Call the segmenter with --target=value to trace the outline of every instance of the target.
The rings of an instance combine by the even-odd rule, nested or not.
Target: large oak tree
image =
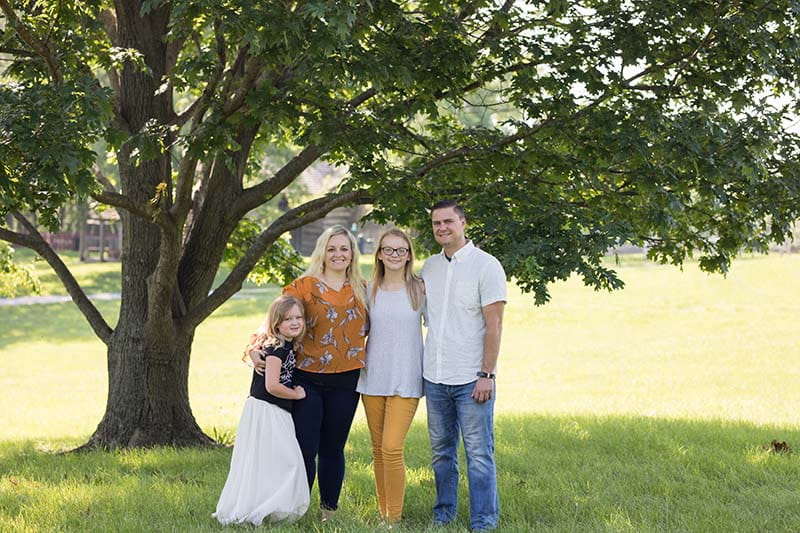
[[[799,212],[798,137],[787,130],[797,108],[800,5],[796,1],[609,0],[489,1],[93,0],[0,0],[0,63],[4,68],[0,93],[0,215],[13,214],[16,224],[0,223],[0,238],[35,250],[48,261],[99,338],[107,345],[109,386],[106,412],[87,446],[186,445],[211,442],[195,422],[188,400],[187,375],[195,328],[236,292],[254,268],[264,268],[278,279],[289,272],[284,234],[343,205],[373,204],[376,218],[425,227],[425,206],[444,195],[462,200],[469,212],[473,238],[503,261],[508,274],[540,303],[548,300],[547,283],[577,273],[596,288],[619,288],[623,282],[600,260],[610,247],[625,241],[647,246],[653,259],[679,264],[694,253],[706,270],[724,272],[736,253],[765,250],[771,241],[783,241]],[[117,325],[108,324],[37,229],[58,227],[58,206],[87,195],[120,211],[123,228],[121,307]],[[348,168],[347,178],[334,191],[294,207],[257,228],[248,215],[283,192],[308,167],[320,159]],[[265,172],[261,164],[266,149],[276,145],[294,152],[276,172]],[[118,170],[110,180],[101,172],[96,157],[107,148]],[[236,263],[221,286],[211,285],[225,257]]]

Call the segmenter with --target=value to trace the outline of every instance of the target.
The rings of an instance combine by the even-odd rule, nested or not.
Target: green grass
[[[553,286],[553,302],[539,309],[512,287],[507,309],[498,381],[497,448],[503,531],[799,531],[800,523],[800,343],[795,322],[800,314],[800,256],[769,256],[737,261],[728,277],[708,276],[691,264],[682,270],[624,258],[619,271],[628,288],[611,294],[593,292],[574,280]],[[210,516],[227,473],[231,450],[157,450],[61,455],[53,453],[84,442],[103,414],[106,389],[105,351],[71,303],[0,308],[0,514],[0,531],[222,531]],[[233,434],[250,379],[238,356],[248,333],[259,324],[276,289],[229,301],[198,329],[190,375],[190,395],[197,420],[208,433]],[[282,531],[380,531],[373,491],[368,433],[360,410],[348,446],[348,469],[340,515],[333,526],[321,527],[314,512]],[[428,526],[434,494],[422,404],[407,444],[409,475],[405,523],[398,531],[418,531]],[[798,452],[787,454],[768,453],[765,448],[773,439],[788,441]],[[464,485],[458,524],[443,531],[465,531],[468,524]],[[119,302],[100,302],[99,306],[113,325]]]
[[[759,445],[774,436],[773,431],[746,424],[620,417],[552,417],[531,414],[502,417],[497,424],[499,483],[503,516],[501,531],[796,531],[799,515],[797,482],[800,466],[796,456],[768,453]],[[218,531],[223,529],[210,516],[227,473],[230,450],[179,450],[167,449],[59,455],[29,441],[3,443],[0,488],[0,529],[6,531]],[[313,510],[294,526],[279,528],[283,531],[380,531],[373,491],[368,437],[364,426],[356,426],[347,447],[348,472],[335,527],[321,527]],[[417,420],[411,430],[407,446],[408,483],[405,521],[398,531],[421,531],[429,524],[434,491],[424,424]],[[458,522],[442,532],[467,531],[467,506],[461,498]],[[791,439],[800,437],[797,430],[787,433]],[[58,441],[58,445],[71,445],[75,441]]]
[[[120,293],[120,279],[121,263],[117,261],[100,262],[96,260],[85,262],[80,262],[78,251],[60,251],[59,255],[87,294],[108,293]],[[14,259],[17,263],[30,266],[34,274],[40,282],[40,290],[39,295],[66,295],[67,293],[62,284],[47,262],[31,250],[24,248],[15,249]],[[229,271],[226,267],[221,267],[215,278],[214,286],[220,285]],[[258,288],[256,284],[246,280],[242,286],[246,289]],[[23,295],[34,295],[30,290]]]
[[[87,294],[119,292],[120,282],[120,263],[116,261],[98,262],[100,261],[81,262],[77,251],[62,251],[58,253],[63,261],[68,266]],[[24,248],[16,248],[14,256],[15,262],[30,266],[41,284],[40,295],[66,295],[67,293],[60,281],[47,262],[31,250]]]

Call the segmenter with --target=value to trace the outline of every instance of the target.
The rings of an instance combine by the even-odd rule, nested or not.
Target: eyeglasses
[[[386,256],[391,256],[395,254],[399,257],[403,257],[407,255],[410,249],[404,247],[398,248],[386,247],[382,247],[381,252]]]

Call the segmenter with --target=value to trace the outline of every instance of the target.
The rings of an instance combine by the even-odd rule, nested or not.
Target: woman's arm
[[[242,358],[243,361],[253,367],[258,374],[264,375],[264,358],[266,354],[263,348],[263,344],[266,339],[266,335],[258,333],[252,333],[250,337]]]
[[[264,351],[259,349],[255,349],[247,352],[251,361],[253,367],[256,372],[261,375],[264,375],[265,364],[264,357]]]
[[[279,379],[281,370],[282,361],[278,356],[272,355],[267,355],[265,362],[265,387],[268,393],[278,398],[293,400],[299,400],[305,398],[305,391],[301,386],[297,386],[290,388],[280,383]]]

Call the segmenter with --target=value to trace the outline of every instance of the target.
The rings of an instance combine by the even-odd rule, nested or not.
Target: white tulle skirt
[[[290,413],[268,402],[248,397],[241,417],[236,436],[229,474],[219,499],[214,516],[223,524],[248,522],[257,526],[263,522],[293,521],[303,516],[309,505],[309,491],[302,454],[296,440],[293,422]]]

